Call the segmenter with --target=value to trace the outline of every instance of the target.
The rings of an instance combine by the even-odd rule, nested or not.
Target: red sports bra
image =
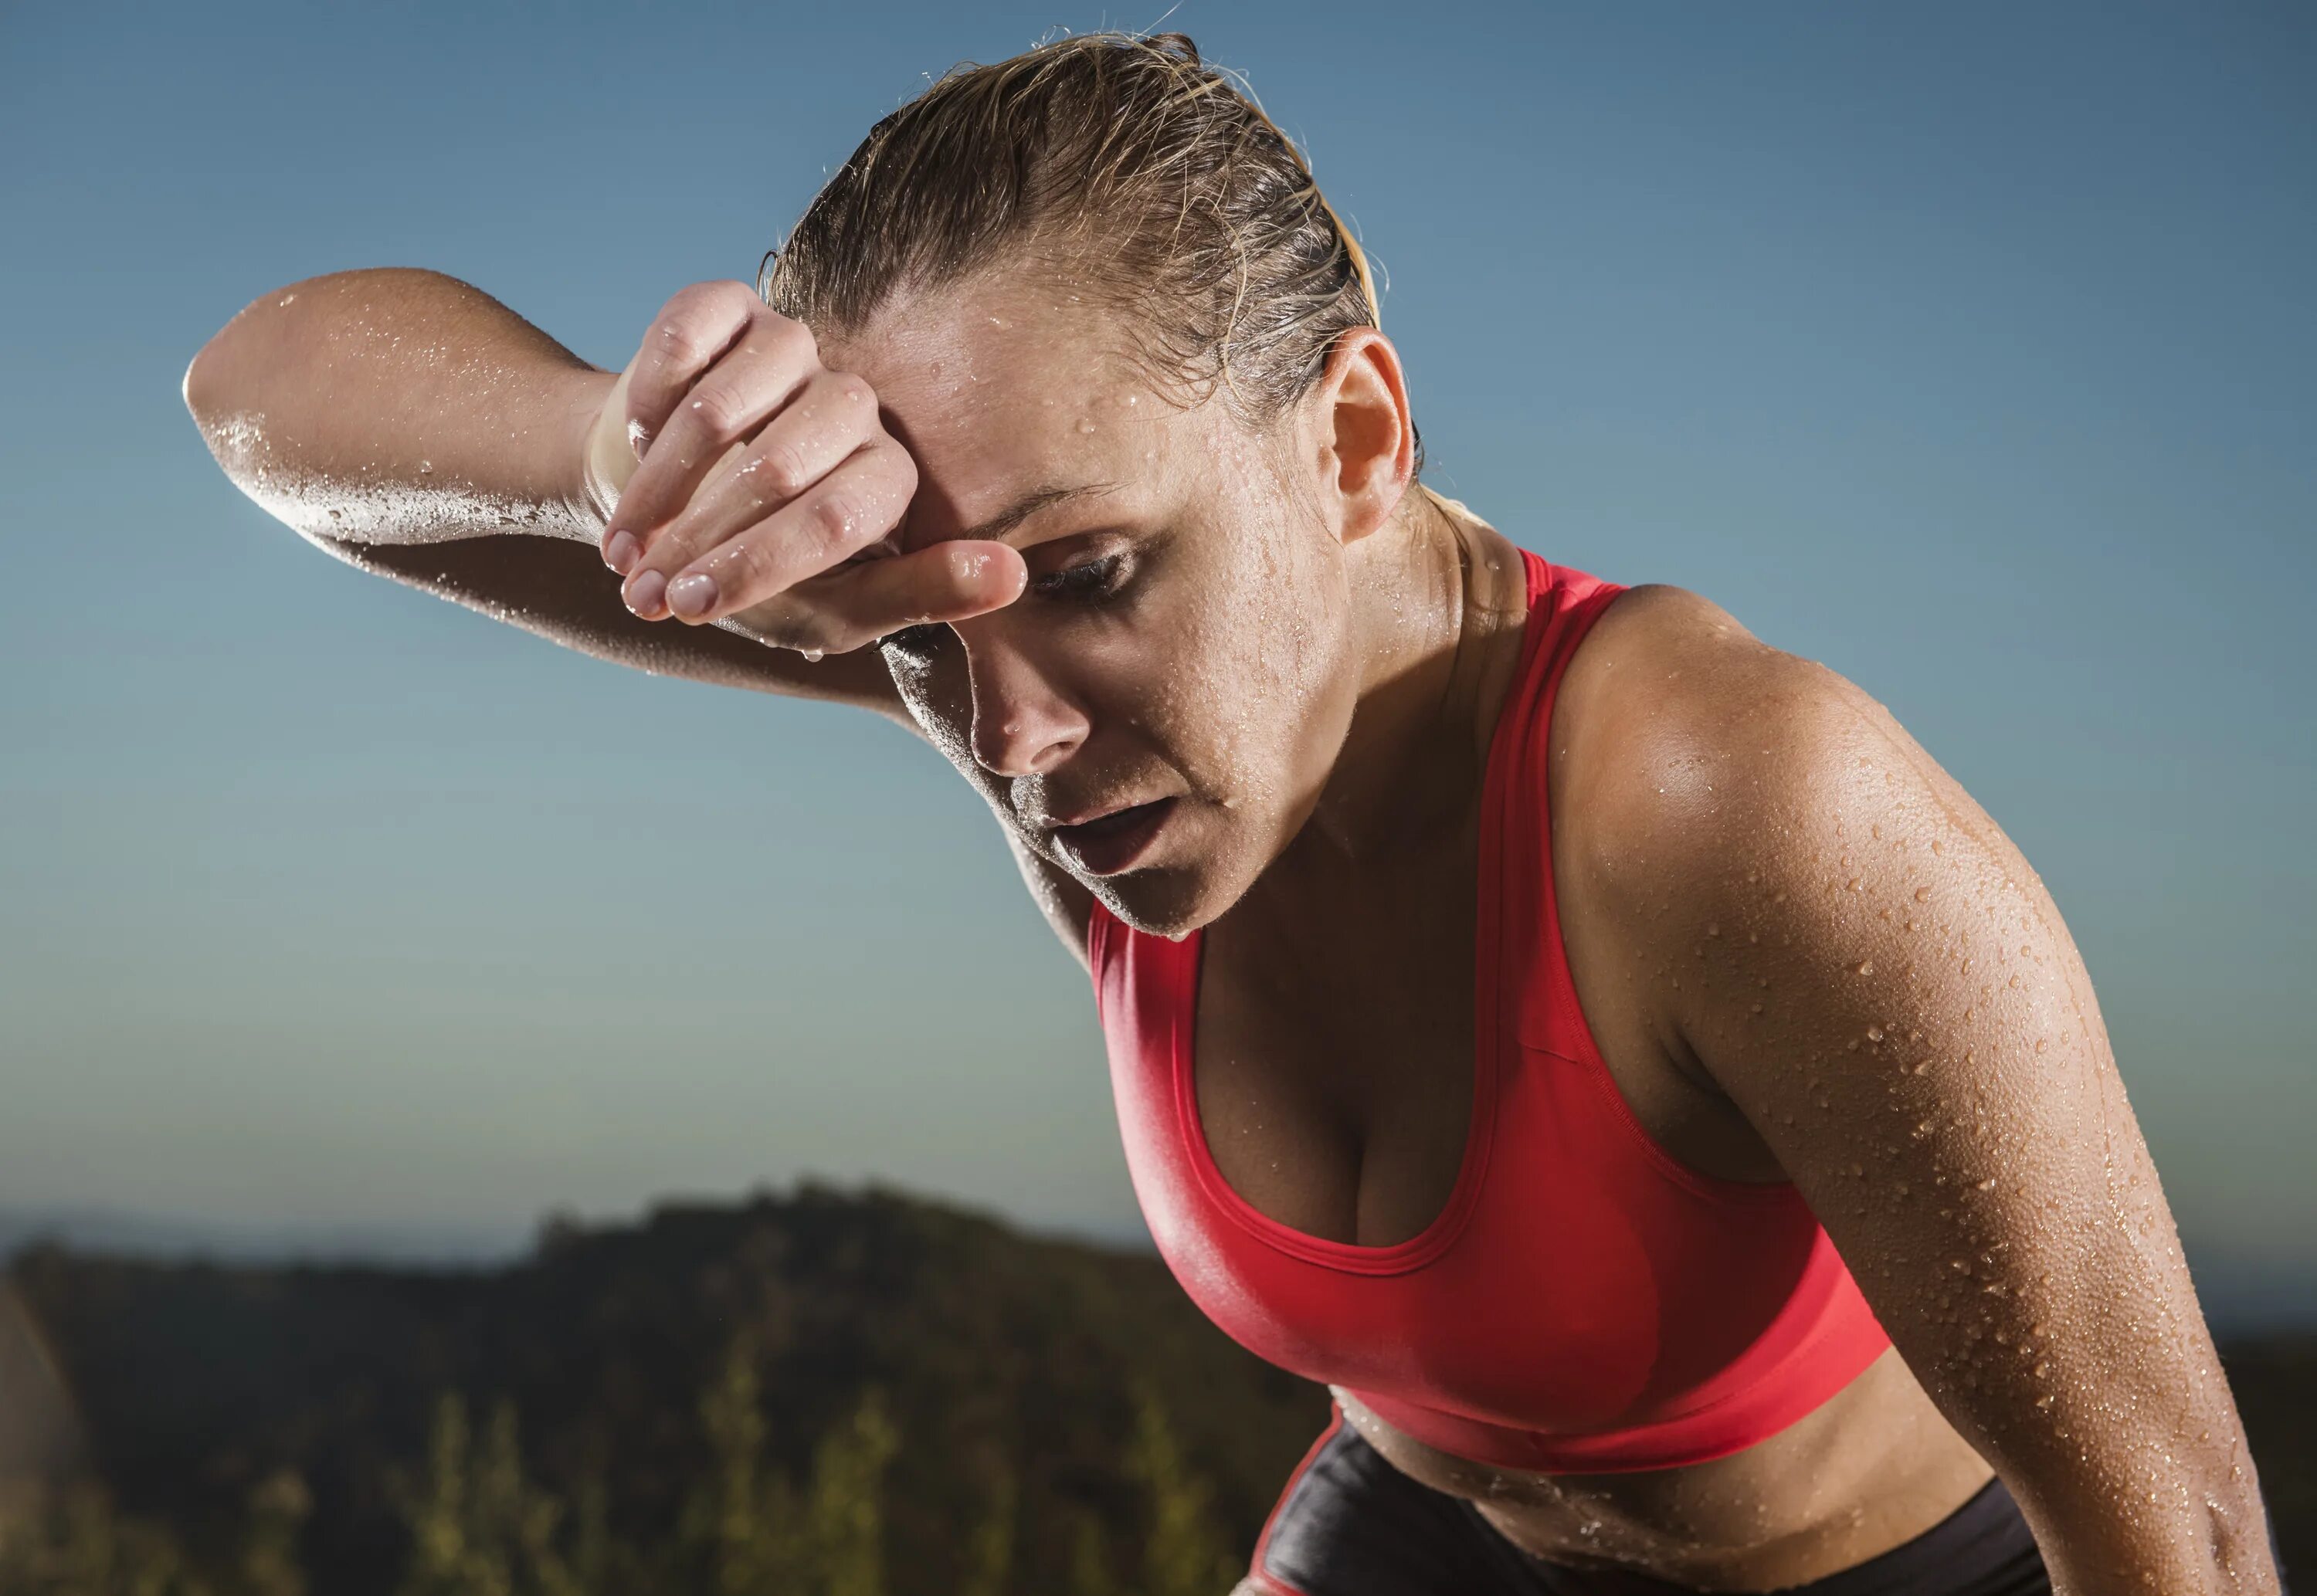
[[[1482,790],[1476,980],[1477,1055],[1470,1130],[1460,1175],[1442,1213],[1417,1237],[1378,1248],[1314,1237],[1269,1219],[1230,1190],[1213,1162],[1198,1117],[1191,1052],[1201,942],[1140,934],[1095,904],[1088,949],[1131,1178],[1158,1250],[1190,1296],[1232,1339],[1275,1365],[1348,1391],[1397,1429],[1445,1452],[1491,1466],[1562,1473],[1639,1471],[1695,1464],[1744,1449],[1804,1416],[1853,1379],[1890,1343],[1830,1241],[1794,1185],[1729,1181],[1688,1169],[1649,1139],[1606,1072],[1576,1000],[1555,914],[1546,799],[1547,734],[1557,682],[1588,628],[1623,589],[1525,553],[1529,606],[1517,679],[1493,734]]]

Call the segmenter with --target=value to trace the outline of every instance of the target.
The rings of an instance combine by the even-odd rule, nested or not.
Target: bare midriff
[[[1730,1457],[1688,1467],[1619,1474],[1542,1475],[1476,1464],[1432,1449],[1385,1423],[1340,1388],[1333,1392],[1349,1423],[1391,1462],[1425,1486],[1466,1499],[1516,1547],[1557,1565],[1630,1569],[1706,1592],[1762,1592],[1829,1576],[1901,1546],[1947,1517],[1984,1486],[1994,1472],[1935,1408],[1895,1350],[1889,1350],[1838,1395],[1781,1432]]]

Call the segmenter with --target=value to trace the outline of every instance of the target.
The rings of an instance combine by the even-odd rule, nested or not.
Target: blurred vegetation
[[[535,1256],[505,1271],[259,1270],[124,1262],[42,1250],[20,1257],[11,1274],[86,1420],[98,1478],[52,1490],[38,1509],[0,1523],[0,1596],[1225,1596],[1285,1477],[1326,1419],[1326,1394],[1248,1357],[1205,1323],[1154,1258],[1016,1235],[1000,1225],[877,1190],[852,1198],[808,1185],[792,1199],[662,1209],[637,1227],[550,1226]],[[2277,1337],[2222,1347],[2289,1568],[2317,1566],[2317,1338]]]
[[[0,1596],[1224,1596],[1285,1477],[1326,1419],[1326,1394],[1247,1356],[1200,1317],[1155,1258],[1018,1235],[999,1224],[874,1190],[855,1198],[810,1185],[788,1199],[662,1208],[636,1226],[550,1226],[534,1257],[499,1271],[141,1264],[38,1249],[17,1259],[12,1280],[76,1398],[102,1482],[64,1490],[0,1531]]]
[[[408,1545],[393,1596],[610,1596],[610,1592],[712,1592],[714,1596],[886,1596],[883,1533],[887,1467],[902,1443],[881,1388],[871,1386],[844,1421],[817,1439],[809,1478],[793,1483],[772,1463],[754,1353],[742,1336],[698,1405],[715,1462],[692,1486],[673,1537],[639,1545],[610,1534],[601,1479],[585,1480],[569,1502],[527,1475],[514,1407],[502,1400],[477,1436],[462,1397],[446,1394],[435,1404],[423,1477],[396,1490]],[[170,1528],[120,1513],[101,1486],[70,1487],[43,1509],[0,1529],[0,1592],[9,1596],[306,1596],[309,1587],[297,1541],[311,1497],[296,1473],[281,1472],[251,1493],[234,1552],[220,1567],[197,1567]],[[1188,1469],[1156,1393],[1144,1390],[1127,1467],[1148,1489],[1141,1583],[1131,1588],[1151,1596],[1221,1596],[1239,1574],[1212,1510],[1212,1486]],[[1015,1493],[1009,1472],[995,1474],[982,1519],[967,1538],[963,1592],[991,1596],[1012,1590]],[[1079,1518],[1073,1549],[1075,1582],[1061,1588],[1066,1596],[1121,1592],[1092,1519]]]

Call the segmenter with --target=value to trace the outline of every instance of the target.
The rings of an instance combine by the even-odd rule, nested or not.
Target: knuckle
[[[848,548],[863,520],[864,513],[859,499],[850,491],[826,492],[811,499],[806,509],[806,526],[821,542],[831,548]]]
[[[819,357],[817,338],[810,328],[802,321],[766,309],[768,334],[775,341],[775,347],[801,360],[817,362]]]
[[[693,388],[685,410],[693,424],[704,438],[720,443],[733,441],[747,423],[748,406],[746,396],[726,381],[704,381]]]
[[[913,496],[918,485],[918,467],[913,456],[895,440],[881,435],[869,450],[870,459],[880,479],[889,484],[903,504]]]
[[[713,577],[728,603],[748,604],[765,595],[756,591],[764,582],[769,559],[758,539],[741,538],[720,548],[702,564],[702,570]]]
[[[778,440],[764,447],[756,475],[757,482],[769,496],[783,501],[793,499],[810,486],[814,478],[801,449],[792,441]]]

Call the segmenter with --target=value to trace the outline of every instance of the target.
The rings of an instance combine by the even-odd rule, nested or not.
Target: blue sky
[[[213,468],[177,397],[191,354],[246,300],[311,273],[422,264],[474,281],[595,362],[616,368],[676,286],[747,275],[872,121],[954,60],[1010,55],[1051,29],[1153,23],[1158,17],[1039,5],[11,7],[2,10],[0,461],[14,547],[0,615],[0,1209],[103,1206],[221,1226],[511,1236],[550,1207],[623,1213],[659,1194],[874,1175],[1056,1228],[1129,1235],[1136,1226],[1087,992],[1026,900],[989,817],[938,757],[893,728],[839,710],[626,673],[324,559],[242,498]],[[1620,582],[1677,582],[1865,686],[1981,799],[2044,876],[2090,964],[2131,1095],[2209,1294],[2317,1306],[2317,1083],[2309,1036],[2317,373],[2317,24],[2291,6],[1284,6],[1185,0],[1167,19],[1247,76],[1390,276],[1383,322],[1406,355],[1436,482],[1529,547]]]

